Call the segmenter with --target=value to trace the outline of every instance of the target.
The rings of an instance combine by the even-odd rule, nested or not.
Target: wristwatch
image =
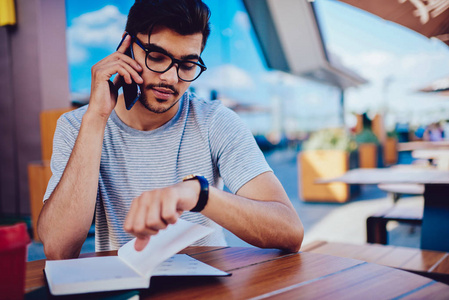
[[[201,212],[204,208],[206,205],[208,201],[209,191],[209,184],[206,178],[200,175],[196,174],[190,174],[192,175],[188,175],[183,178],[183,181],[193,180],[197,180],[200,184],[200,191],[198,200],[196,205],[194,208],[189,211],[194,212]]]

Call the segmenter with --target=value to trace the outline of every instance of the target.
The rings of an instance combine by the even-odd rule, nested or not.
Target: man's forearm
[[[262,184],[260,186],[260,180],[266,180],[267,175],[275,176],[267,173],[266,175],[260,175],[266,179],[257,178],[258,184],[252,183],[246,187],[246,191],[242,191],[240,196],[231,194],[214,188],[210,188],[209,201],[202,213],[224,227],[236,235],[243,240],[255,246],[265,248],[278,248],[294,252],[298,251],[302,243],[304,231],[303,226],[299,218],[284,192],[276,188],[272,189],[269,184],[264,186],[268,188],[265,192]],[[254,195],[260,200],[245,198],[248,194]],[[254,192],[255,187],[259,188],[259,192]],[[270,191],[275,191],[271,194],[270,195]]]
[[[83,119],[79,133],[69,160],[60,181],[50,197],[46,202],[40,214],[38,225],[38,233],[43,243],[47,258],[54,259],[77,257],[91,225],[94,212],[98,185],[99,169],[102,145],[106,120],[97,117],[86,112]]]

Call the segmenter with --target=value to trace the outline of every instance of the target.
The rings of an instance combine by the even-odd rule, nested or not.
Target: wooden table
[[[449,170],[449,149],[440,149],[436,148],[438,149],[423,149],[413,150],[412,153],[412,157],[415,158],[422,159],[426,159],[430,162],[437,166],[438,169],[443,170]]]
[[[410,151],[424,149],[449,149],[449,141],[414,141],[412,142],[407,142],[399,143],[398,146],[398,151]]]
[[[377,169],[353,169],[338,177],[318,181],[323,183],[336,182],[342,182],[350,184],[394,184],[398,183],[411,184],[424,184],[424,206],[421,239],[421,248],[424,249],[449,252],[449,171],[423,168],[379,168]]]
[[[199,260],[233,274],[229,277],[208,278],[192,277],[166,277],[152,278],[150,288],[141,292],[141,299],[263,299],[267,298],[290,299],[361,299],[367,296],[371,299],[390,299],[400,297],[407,299],[440,298],[444,295],[449,295],[449,286],[415,274],[396,269],[352,259],[314,253],[285,253],[278,250],[247,247],[240,248],[228,247],[190,247],[181,252],[189,254]],[[27,262],[26,287],[28,291],[44,285],[43,271],[45,260]],[[88,255],[114,255],[115,251]]]

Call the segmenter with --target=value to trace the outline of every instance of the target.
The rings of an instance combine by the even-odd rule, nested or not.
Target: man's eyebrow
[[[175,57],[174,55],[163,48],[155,44],[151,44],[143,43],[144,47],[145,47],[151,51],[153,51],[155,50],[164,54],[171,55],[169,56]],[[198,60],[200,56],[197,54],[187,54],[189,55],[185,55],[181,56],[180,60]]]

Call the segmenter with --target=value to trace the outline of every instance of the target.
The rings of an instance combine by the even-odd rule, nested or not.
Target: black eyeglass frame
[[[179,79],[185,82],[192,82],[198,78],[203,72],[207,70],[207,68],[204,63],[201,57],[198,58],[199,62],[196,62],[188,60],[181,60],[174,58],[171,54],[162,52],[157,50],[151,50],[145,47],[136,36],[131,36],[132,40],[132,42],[136,43],[138,46],[144,50],[146,54],[145,59],[145,64],[148,69],[153,72],[155,72],[161,74],[166,72],[173,67],[174,64],[176,64],[177,75]],[[169,66],[163,71],[158,71],[154,70],[149,67],[147,62],[148,60],[148,55],[152,52],[154,52],[162,54],[168,57],[172,60]],[[192,63],[196,65],[200,68],[200,72],[199,73],[194,79],[190,80],[186,80],[180,77],[179,72],[179,67],[180,63],[186,63],[184,62]]]

